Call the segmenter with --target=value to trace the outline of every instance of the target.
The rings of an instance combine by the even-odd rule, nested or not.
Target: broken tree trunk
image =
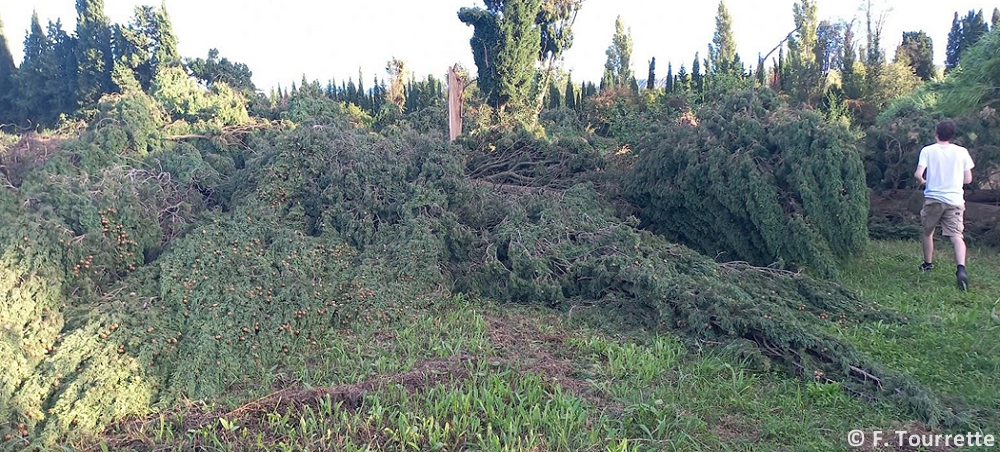
[[[462,111],[463,107],[464,83],[458,72],[458,66],[457,64],[449,70],[448,81],[448,112],[449,134],[450,141],[454,141],[462,132]]]

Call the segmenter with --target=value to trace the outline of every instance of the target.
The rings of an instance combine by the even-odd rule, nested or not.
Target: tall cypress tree
[[[156,14],[157,49],[153,56],[154,64],[154,68],[162,66],[167,66],[180,63],[181,59],[178,47],[178,40],[172,28],[172,23],[164,0]]]
[[[554,80],[549,84],[548,95],[548,109],[557,109],[563,106],[562,99],[562,93],[559,89]]]
[[[668,93],[674,93],[674,76],[672,68],[672,63],[668,61],[668,71],[667,73],[665,91]]]
[[[716,21],[716,27],[709,53],[710,66],[705,69],[713,74],[719,73],[722,74],[741,74],[743,71],[742,64],[737,53],[737,47],[732,30],[732,18],[725,5],[724,1],[720,1],[717,12]]]
[[[0,18],[0,125],[6,124],[15,120],[13,104],[16,69],[5,33],[2,18]]]
[[[704,85],[703,84],[703,77],[701,73],[701,61],[698,53],[696,52],[693,62],[692,67],[691,75],[692,81],[691,86],[692,90],[698,93],[703,92]]]
[[[105,93],[110,92],[113,88],[111,75],[114,64],[114,58],[111,47],[112,36],[109,22],[104,12],[104,0],[76,0],[77,20],[77,48],[78,78],[77,100],[80,106],[92,105]]]
[[[682,64],[677,74],[676,78],[675,87],[675,91],[682,92],[686,92],[690,91],[691,87],[691,83],[690,76],[687,72],[686,66]]]
[[[967,16],[963,21],[962,28],[962,39],[961,52],[975,45],[983,36],[989,32],[989,26],[986,24],[982,9],[977,12],[970,11]]]
[[[818,21],[818,12],[815,0],[801,0],[793,6],[793,18],[797,29],[788,37],[788,62],[783,79],[783,84],[788,83],[788,87],[793,88],[799,102],[809,102],[818,87],[820,79],[820,66],[817,61],[816,52]]]
[[[28,124],[36,124],[43,121],[42,117],[48,115],[45,89],[48,75],[44,70],[43,58],[49,47],[49,43],[39,20],[38,13],[34,12],[32,16],[30,28],[24,42],[24,58],[19,69],[17,79],[17,87],[18,97],[15,102],[19,120]]]
[[[842,73],[842,84],[845,94],[848,98],[857,99],[863,95],[863,82],[859,74],[855,71],[856,55],[853,40],[854,37],[852,24],[847,24],[844,31],[842,51],[843,51],[842,62],[843,66]]]
[[[634,76],[631,67],[631,56],[633,48],[633,42],[630,29],[626,29],[620,15],[618,16],[615,25],[615,33],[613,37],[612,43],[606,51],[607,57],[605,69],[605,77],[610,78],[610,82],[616,86],[628,86],[633,82]]]
[[[461,21],[474,27],[473,37],[470,42],[479,74],[478,85],[486,96],[488,104],[494,108],[496,120],[507,114],[528,108],[535,69],[535,64],[542,50],[542,39],[541,30],[536,21],[541,8],[541,0],[485,0],[487,9],[475,8],[462,8],[458,15]]]
[[[996,7],[993,11],[992,17],[991,24],[993,30],[996,30],[997,27],[1000,26],[1000,7]]]
[[[55,122],[59,115],[71,113],[77,109],[75,94],[77,86],[77,72],[78,68],[75,51],[76,47],[76,39],[64,30],[61,21],[57,19],[56,23],[48,22],[47,33],[50,47],[43,58],[44,73],[48,74],[46,90],[53,115],[50,122]]]
[[[575,110],[577,108],[575,88],[572,79],[571,75],[568,75],[567,82],[565,92],[565,104],[567,108]]]
[[[655,72],[656,64],[656,59],[654,56],[649,63],[649,69],[647,79],[646,87],[648,90],[652,90],[656,88],[656,76]]]
[[[951,28],[948,36],[948,40],[946,50],[946,58],[945,67],[946,71],[953,69],[957,66],[959,62],[963,37],[962,34],[962,24],[959,18],[958,12],[955,12]]]

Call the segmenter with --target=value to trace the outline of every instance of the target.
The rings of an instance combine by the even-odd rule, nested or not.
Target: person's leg
[[[963,237],[961,236],[952,236],[950,238],[952,243],[954,247],[955,255],[956,262],[958,266],[966,266],[966,261],[967,247]]]
[[[934,233],[944,211],[944,205],[939,202],[927,200],[922,208],[920,213],[922,229],[922,243],[924,263],[919,267],[923,271],[927,271],[933,269]]]
[[[967,251],[966,244],[964,240],[964,207],[957,207],[949,206],[943,215],[941,221],[942,230],[944,235],[949,237],[953,245],[957,267],[956,274],[958,286],[961,290],[967,290],[969,281],[966,269],[966,259]]]
[[[932,229],[929,234],[925,231],[922,235],[922,242],[924,261],[925,264],[933,264],[933,258],[934,244],[933,242],[934,230]]]

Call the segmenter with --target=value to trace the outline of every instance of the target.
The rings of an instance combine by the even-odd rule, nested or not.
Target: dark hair
[[[945,120],[938,123],[936,127],[936,132],[937,138],[941,141],[951,141],[955,137],[956,133],[956,126],[954,122],[950,120]]]

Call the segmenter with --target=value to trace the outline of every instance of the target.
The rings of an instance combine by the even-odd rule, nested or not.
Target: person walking
[[[933,263],[934,237],[935,229],[940,225],[943,236],[949,237],[953,245],[957,265],[956,276],[959,289],[968,290],[968,277],[966,267],[967,248],[964,239],[964,216],[965,210],[964,185],[972,182],[972,170],[974,163],[967,149],[951,143],[956,134],[956,127],[953,121],[947,120],[937,124],[935,133],[937,142],[921,150],[915,176],[919,184],[925,186],[923,207],[921,211],[922,239],[924,262],[920,267],[920,271],[931,271],[934,267]]]

